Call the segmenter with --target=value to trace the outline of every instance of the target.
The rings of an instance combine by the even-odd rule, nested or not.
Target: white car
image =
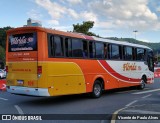
[[[6,72],[4,70],[0,69],[0,79],[7,77],[6,76]]]

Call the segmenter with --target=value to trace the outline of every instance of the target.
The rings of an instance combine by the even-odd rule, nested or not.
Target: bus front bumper
[[[39,96],[50,96],[50,94],[48,92],[48,88],[31,88],[27,87],[13,86],[7,86],[7,90],[9,93],[18,94],[26,95]]]

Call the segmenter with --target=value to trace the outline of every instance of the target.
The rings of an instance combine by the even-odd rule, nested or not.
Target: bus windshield
[[[10,35],[9,38],[9,50],[8,48],[9,52],[25,51],[37,51],[37,42],[36,33],[23,33],[25,34],[20,34]]]

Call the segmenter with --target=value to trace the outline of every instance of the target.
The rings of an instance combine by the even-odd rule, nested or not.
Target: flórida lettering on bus
[[[124,64],[123,65],[123,71],[133,71],[138,70],[138,66],[134,63],[126,63]]]

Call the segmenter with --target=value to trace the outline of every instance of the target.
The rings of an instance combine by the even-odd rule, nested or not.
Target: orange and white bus
[[[74,94],[87,93],[91,93],[95,97],[100,97],[103,90],[107,90],[112,89],[133,86],[139,86],[142,90],[145,86],[145,84],[152,83],[154,82],[154,75],[153,54],[152,49],[146,46],[124,42],[100,38],[92,36],[87,36],[82,34],[67,32],[60,31],[38,27],[20,27],[22,28],[17,28],[7,31],[6,61],[7,77],[7,91],[11,93],[18,94],[30,95],[43,96],[52,96]]]

